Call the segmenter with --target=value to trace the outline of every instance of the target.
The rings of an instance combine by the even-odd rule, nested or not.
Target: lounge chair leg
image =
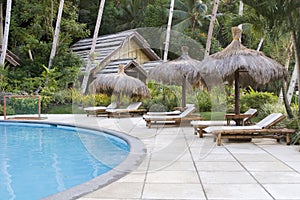
[[[221,133],[219,133],[217,137],[217,145],[220,146],[221,146]]]
[[[194,135],[197,135],[198,131],[198,129],[195,125],[194,130]]]
[[[199,130],[199,138],[203,138],[203,129],[201,127]]]
[[[290,145],[290,134],[287,133],[286,136],[286,144],[289,145]]]

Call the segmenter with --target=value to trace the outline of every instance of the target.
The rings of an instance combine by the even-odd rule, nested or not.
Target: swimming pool
[[[81,127],[76,127],[54,124],[40,123],[0,122],[0,189],[1,199],[27,200],[40,199],[46,197],[46,199],[69,199],[83,195],[110,183],[123,176],[136,167],[141,162],[145,152],[142,144],[136,139],[120,133],[103,130],[92,130]],[[135,151],[134,155],[129,153]],[[128,166],[128,162],[133,163]]]

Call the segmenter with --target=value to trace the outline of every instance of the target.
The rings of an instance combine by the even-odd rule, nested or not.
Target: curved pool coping
[[[79,198],[87,194],[97,190],[103,187],[112,183],[128,174],[137,168],[141,164],[144,159],[146,155],[146,150],[145,146],[143,142],[137,138],[126,134],[121,132],[116,131],[102,128],[93,128],[86,126],[81,126],[64,123],[43,122],[39,121],[31,121],[15,120],[11,121],[5,120],[0,120],[0,122],[11,123],[23,123],[40,124],[58,126],[71,127],[75,129],[80,128],[88,130],[103,132],[120,138],[126,141],[130,147],[130,151],[128,155],[125,160],[111,170],[101,175],[81,184],[41,199],[42,200],[70,200]]]

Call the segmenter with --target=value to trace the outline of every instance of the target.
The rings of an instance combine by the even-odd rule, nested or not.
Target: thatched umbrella
[[[165,62],[157,66],[149,71],[148,78],[162,83],[164,84],[168,84],[173,85],[171,84],[182,86],[182,107],[186,107],[186,85],[187,81],[192,85],[196,85],[203,84],[204,82],[202,78],[199,74],[195,74],[195,76],[187,76],[189,73],[195,71],[197,67],[200,63],[200,61],[191,58],[188,54],[189,47],[183,46],[181,50],[182,50],[182,55],[178,58],[174,60]]]
[[[255,87],[259,84],[265,84],[272,80],[280,79],[286,76],[286,72],[283,66],[277,62],[270,58],[266,56],[261,52],[255,50],[249,49],[242,45],[240,41],[241,39],[242,30],[237,27],[233,27],[232,30],[233,37],[233,41],[223,50],[205,58],[202,60],[197,73],[205,74],[205,80],[207,85],[214,84],[214,82],[219,76],[223,82],[228,81],[230,85],[235,81],[235,113],[240,115],[240,102],[239,98],[240,90],[240,86],[245,87],[250,85]]]
[[[129,76],[124,73],[124,67],[123,65],[119,65],[119,70],[118,74],[104,74],[98,75],[98,77],[94,80],[93,80],[89,86],[89,92],[92,93],[96,93],[96,92],[108,94],[109,95],[114,95],[112,94],[118,95],[118,106],[120,102],[120,97],[121,95],[125,95],[133,97],[150,97],[150,92],[148,88],[143,82],[136,78]]]

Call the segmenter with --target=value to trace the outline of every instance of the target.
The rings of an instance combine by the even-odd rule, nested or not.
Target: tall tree
[[[170,40],[171,29],[173,14],[174,8],[174,4],[175,0],[171,0],[170,5],[169,13],[169,17],[167,27],[166,35],[165,44],[164,55],[163,59],[165,63],[166,62],[168,57],[168,53]]]
[[[90,52],[89,59],[86,69],[86,73],[84,76],[82,84],[82,93],[84,94],[86,91],[87,86],[90,74],[93,68],[94,68],[92,64],[95,59],[95,50],[97,39],[99,32],[100,27],[103,13],[104,6],[105,4],[105,0],[101,0],[99,7],[97,20],[96,23],[93,38]]]
[[[214,0],[214,3],[212,15],[209,27],[209,31],[208,32],[206,46],[205,53],[205,57],[209,55],[210,51],[211,43],[212,39],[212,35],[214,27],[214,25],[216,18],[217,12],[218,10],[219,0]]]
[[[52,47],[51,51],[48,65],[48,69],[50,69],[53,63],[53,60],[55,56],[58,43],[59,38],[60,28],[61,21],[63,9],[64,4],[64,0],[60,0],[59,10],[58,11],[56,25],[55,32],[54,34]]]
[[[8,43],[9,30],[10,28],[11,12],[12,0],[7,0],[6,10],[5,25],[3,38],[2,45],[2,51],[0,59],[0,65],[4,66],[4,65],[6,54]]]

